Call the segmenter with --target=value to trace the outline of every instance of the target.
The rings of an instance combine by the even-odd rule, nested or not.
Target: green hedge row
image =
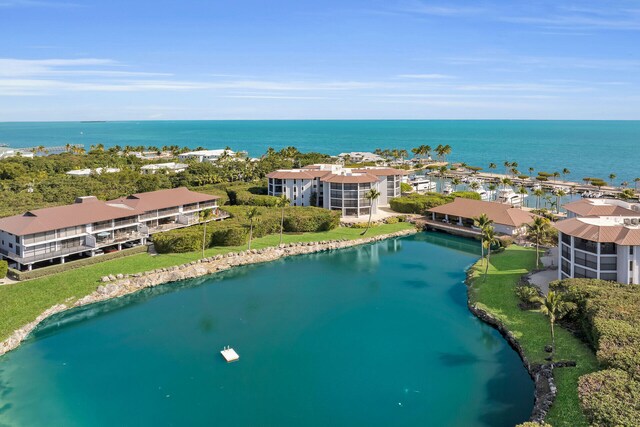
[[[7,261],[3,260],[0,260],[0,279],[2,279],[6,277],[8,272],[8,265]]]
[[[457,197],[459,197],[480,200],[480,194],[473,192],[455,192],[450,195],[444,195],[439,193],[429,192],[430,193],[423,194],[413,193],[406,196],[390,199],[390,205],[391,209],[397,212],[403,213],[424,214],[426,210],[452,202]]]
[[[554,282],[552,286],[565,292],[566,298],[576,303],[577,307],[574,318],[581,326],[585,335],[596,351],[597,358],[604,370],[582,376],[579,381],[579,393],[582,405],[592,424],[596,426],[619,426],[636,425],[640,419],[640,286],[620,284],[596,279],[568,279],[558,282]]]
[[[206,247],[221,246],[241,246],[247,243],[251,221],[246,217],[250,206],[228,206],[224,208],[232,217],[223,221],[208,223]],[[286,207],[284,218],[284,232],[311,232],[328,231],[339,226],[340,216],[338,212],[312,207]],[[156,250],[160,253],[173,253],[201,251],[204,233],[203,226],[199,225],[182,229],[174,230],[154,235],[153,239]],[[280,232],[281,220],[281,210],[263,207],[258,208],[259,215],[254,219],[253,230],[253,239]]]
[[[249,183],[244,184],[239,184],[225,187],[227,196],[231,205],[245,205],[258,206],[273,207],[277,205],[278,201],[278,197],[267,195],[267,189],[268,188]]]
[[[16,280],[28,280],[59,273],[73,269],[95,264],[109,260],[116,259],[135,254],[147,252],[148,246],[144,245],[140,245],[135,247],[92,257],[90,257],[64,263],[36,269],[31,271],[20,271],[13,269],[9,269],[9,277]]]

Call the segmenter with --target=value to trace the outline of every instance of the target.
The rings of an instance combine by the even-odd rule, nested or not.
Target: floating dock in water
[[[239,360],[239,356],[234,349],[228,346],[226,346],[221,352],[222,355],[227,362],[233,362]]]

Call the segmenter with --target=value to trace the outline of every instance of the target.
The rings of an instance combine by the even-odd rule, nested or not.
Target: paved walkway
[[[393,211],[388,207],[378,207],[377,213],[372,215],[372,222],[381,221],[389,217],[407,215],[407,214],[398,213]],[[368,222],[370,216],[364,215],[360,217],[341,217],[341,223],[348,224]]]
[[[549,290],[549,283],[558,279],[557,260],[558,252],[558,248],[555,247],[548,250],[541,258],[542,265],[547,269],[537,272],[529,277],[529,283],[537,287],[546,295]]]

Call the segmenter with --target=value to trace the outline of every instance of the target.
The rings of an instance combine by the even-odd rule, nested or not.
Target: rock
[[[546,345],[544,349],[545,352],[550,353],[554,350],[553,349],[551,345]]]
[[[116,277],[118,279],[123,279],[124,277],[124,275],[120,273],[121,274],[117,274]]]
[[[116,275],[115,277],[112,273],[110,276],[109,274],[109,278],[111,281],[115,281],[116,279]]]
[[[109,282],[110,280],[111,279],[107,276],[103,276],[101,279],[101,282]]]

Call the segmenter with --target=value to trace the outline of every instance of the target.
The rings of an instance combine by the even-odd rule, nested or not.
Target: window
[[[633,255],[634,253],[634,248],[635,247],[631,246],[629,248],[629,255]]]
[[[600,275],[600,279],[604,280],[613,281],[617,281],[617,274],[615,273],[601,273]]]
[[[632,259],[629,263],[629,270],[632,271],[633,271],[633,263]]]
[[[571,236],[567,234],[562,233],[562,235],[561,239],[563,243],[565,243],[570,246],[571,244]]]

